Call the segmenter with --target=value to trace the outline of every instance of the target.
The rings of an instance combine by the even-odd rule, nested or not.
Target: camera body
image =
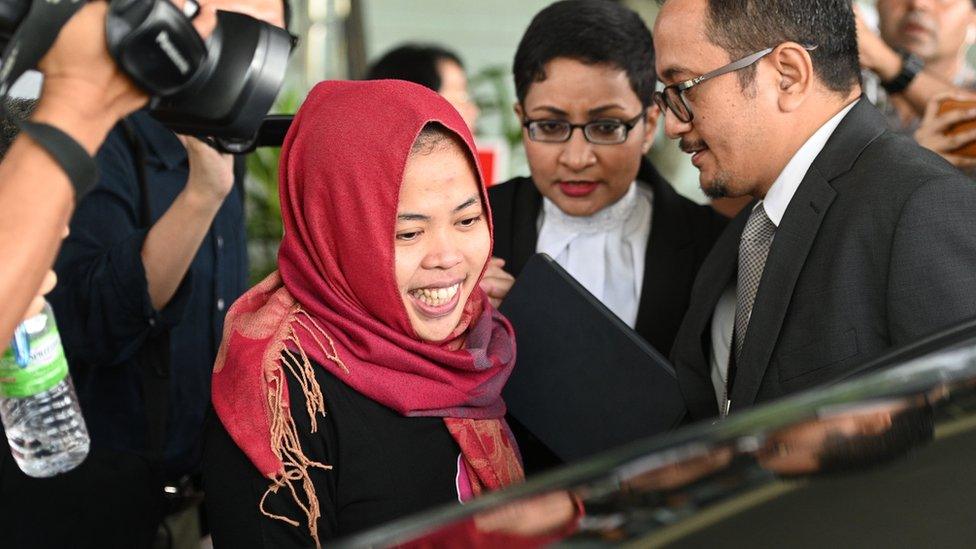
[[[175,131],[186,134],[234,139],[247,139],[254,135],[271,106],[283,82],[291,47],[291,38],[285,30],[240,13],[218,11],[216,29],[206,41],[201,38],[186,15],[168,0],[111,0],[106,22],[106,38],[108,49],[122,71],[151,96],[150,113]],[[33,2],[46,2],[50,0],[0,0],[0,45],[9,52],[8,43],[29,14]]]

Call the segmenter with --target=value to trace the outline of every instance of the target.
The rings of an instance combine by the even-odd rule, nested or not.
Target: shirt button
[[[156,326],[156,322],[155,318],[149,318],[148,320],[148,324],[152,327],[154,327]]]
[[[224,243],[223,237],[221,236],[217,236],[216,243],[218,248],[222,248]]]
[[[225,301],[221,298],[219,299],[218,299],[216,304],[219,311],[223,311],[225,307]]]

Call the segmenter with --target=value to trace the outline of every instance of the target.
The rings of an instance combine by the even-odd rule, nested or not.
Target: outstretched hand
[[[493,257],[489,259],[485,274],[480,283],[481,287],[488,295],[490,301],[495,308],[499,307],[501,303],[510,291],[514,283],[515,279],[511,274],[503,270],[505,264],[505,260],[497,257]]]

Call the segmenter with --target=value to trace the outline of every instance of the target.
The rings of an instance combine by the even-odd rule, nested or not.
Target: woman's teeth
[[[460,282],[447,288],[427,289],[419,289],[410,291],[411,295],[425,304],[429,306],[436,307],[443,305],[450,301],[458,291],[460,287]]]

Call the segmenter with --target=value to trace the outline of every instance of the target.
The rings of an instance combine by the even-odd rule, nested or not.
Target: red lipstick
[[[557,184],[564,195],[574,198],[580,198],[588,196],[595,191],[599,184],[598,182],[592,181],[561,181]]]

